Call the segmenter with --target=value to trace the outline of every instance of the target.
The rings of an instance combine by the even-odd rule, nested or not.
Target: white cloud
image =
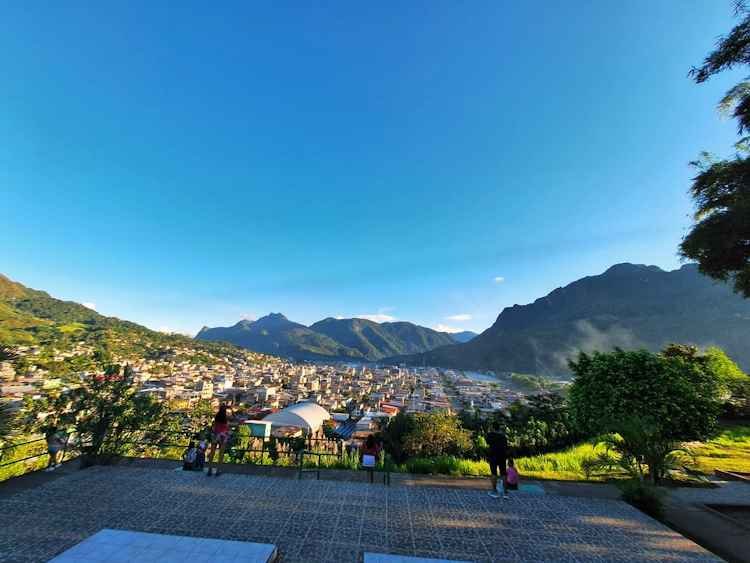
[[[240,320],[256,321],[256,316],[251,313],[245,313],[240,316]]]
[[[446,320],[462,322],[463,321],[468,321],[472,319],[472,315],[464,313],[460,314],[457,314],[449,316],[446,317]]]
[[[374,314],[361,314],[355,315],[355,318],[359,318],[373,321],[378,323],[387,322],[391,322],[396,320],[396,317],[383,313],[378,313]]]
[[[96,303],[92,302],[83,302],[82,304],[83,306],[92,310],[96,310]]]
[[[502,276],[497,276],[494,278],[494,282],[498,284],[501,283],[503,283],[505,280],[506,279]]]
[[[171,335],[179,335],[191,337],[195,336],[191,333],[186,331],[175,330],[167,326],[160,326],[157,331]]]
[[[443,324],[437,324],[437,325],[433,327],[433,329],[440,332],[453,333],[461,332],[464,329],[460,328],[451,326]]]

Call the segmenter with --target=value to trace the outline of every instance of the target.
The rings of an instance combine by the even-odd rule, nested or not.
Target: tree
[[[404,438],[403,443],[404,451],[410,456],[421,456],[430,457],[448,454],[455,455],[460,455],[472,448],[470,433],[461,426],[460,422],[456,417],[443,412],[435,413],[419,413],[412,415],[412,426]]]
[[[210,400],[201,399],[197,402],[194,407],[188,410],[187,417],[188,429],[191,435],[197,434],[209,428],[215,415],[215,411]]]
[[[628,351],[618,349],[609,353],[595,352],[591,355],[581,352],[577,359],[568,363],[575,376],[568,395],[573,423],[583,434],[592,435],[621,431],[628,420],[634,417],[659,421],[659,434],[665,440],[700,440],[708,438],[714,433],[720,408],[721,387],[715,376],[700,362],[667,351],[663,354],[655,354],[644,350]]]
[[[701,272],[715,279],[724,281],[732,280],[736,292],[750,298],[750,179],[750,159],[747,155],[750,126],[750,82],[743,81],[729,90],[718,106],[721,111],[732,115],[738,121],[738,133],[743,136],[735,147],[742,153],[732,159],[715,161],[705,154],[701,160],[693,163],[699,169],[691,187],[691,193],[696,205],[695,224],[682,241],[679,251],[683,257],[697,261]],[[750,64],[750,12],[743,1],[737,1],[735,13],[743,19],[729,34],[719,40],[715,50],[706,57],[701,66],[691,70],[690,74],[697,83],[703,83],[713,76],[725,70]]]
[[[80,386],[66,392],[46,397],[28,404],[27,425],[42,431],[51,427],[68,429],[79,437],[81,451],[89,462],[96,462],[103,458],[120,455],[154,446],[170,440],[164,432],[172,427],[165,405],[148,396],[138,393],[138,388],[133,379],[133,373],[129,366],[108,365],[102,374],[92,375],[82,380]]]
[[[708,371],[719,382],[723,409],[722,416],[734,418],[750,417],[750,377],[743,372],[739,367],[722,349],[715,346],[709,347],[702,354],[695,346],[670,345],[662,353],[666,355],[678,356],[696,363],[700,368]]]
[[[404,443],[406,437],[413,428],[413,418],[400,410],[390,421],[383,434],[384,447],[396,462],[401,463],[407,459],[408,455],[405,450]]]

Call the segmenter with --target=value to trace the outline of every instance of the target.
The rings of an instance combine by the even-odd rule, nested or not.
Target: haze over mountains
[[[657,267],[625,263],[613,266],[600,275],[582,278],[527,305],[505,308],[491,327],[467,343],[441,347],[423,354],[390,358],[391,361],[472,369],[489,369],[499,372],[509,371],[554,376],[568,373],[567,360],[579,351],[644,348],[655,351],[672,342],[720,346],[745,370],[750,369],[750,301],[735,294],[727,284],[716,282],[698,272],[697,265],[689,264],[669,273]]]
[[[452,335],[406,322],[391,322],[379,323],[362,318],[338,319],[330,317],[314,323],[310,327],[291,321],[279,313],[273,313],[254,321],[243,320],[230,327],[203,328],[195,338],[202,340],[225,341],[256,351],[308,360],[333,359],[346,359],[364,361],[375,361],[391,356],[421,353],[438,347],[462,342],[469,335],[463,334],[456,339]]]

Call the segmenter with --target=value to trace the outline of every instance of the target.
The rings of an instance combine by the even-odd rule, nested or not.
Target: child
[[[197,450],[193,441],[190,441],[189,445],[183,455],[183,470],[188,471],[193,471],[197,456]]]
[[[519,476],[518,472],[514,466],[514,462],[513,459],[508,459],[507,464],[507,469],[505,477],[503,480],[503,499],[509,499],[508,492],[510,490],[518,490],[519,480]]]
[[[204,467],[205,463],[207,445],[205,440],[202,440],[198,443],[196,459],[194,467],[197,470],[202,471]]]

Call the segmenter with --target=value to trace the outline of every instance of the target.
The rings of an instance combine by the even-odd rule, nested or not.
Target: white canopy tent
[[[327,410],[313,402],[299,402],[267,416],[263,420],[267,422],[271,422],[273,426],[293,426],[305,429],[311,433],[317,432],[322,426],[324,421],[330,419],[331,417]]]

